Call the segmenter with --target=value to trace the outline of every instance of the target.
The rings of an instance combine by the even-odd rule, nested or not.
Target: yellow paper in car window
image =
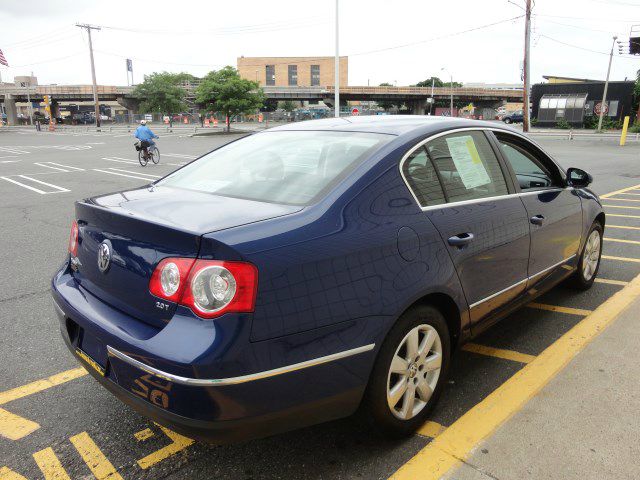
[[[470,189],[491,183],[490,178],[481,159],[473,138],[467,134],[462,136],[458,136],[446,138],[446,140],[452,160],[461,179],[466,189]]]

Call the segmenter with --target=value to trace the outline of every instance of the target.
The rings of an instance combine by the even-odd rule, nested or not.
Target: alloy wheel
[[[601,241],[600,231],[594,229],[589,236],[585,245],[582,260],[582,274],[585,281],[590,281],[596,271],[600,259]]]
[[[427,404],[435,389],[440,376],[443,352],[441,339],[435,328],[427,324],[421,324],[410,330],[400,343],[392,359],[387,380],[387,402],[391,411],[396,418],[403,420],[409,420],[419,414]]]

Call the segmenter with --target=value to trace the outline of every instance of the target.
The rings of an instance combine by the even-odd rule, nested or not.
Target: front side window
[[[289,65],[288,68],[288,85],[291,86],[296,86],[298,83],[297,65]]]
[[[157,185],[194,190],[219,195],[259,201],[297,205],[308,205],[317,200],[382,145],[394,138],[390,135],[369,133],[322,131],[277,131],[256,134],[221,147],[159,181]]]
[[[500,134],[496,134],[501,146],[504,155],[511,166],[515,173],[520,187],[522,191],[527,191],[558,186],[559,182],[543,164],[522,142],[507,135]]]
[[[427,151],[442,183],[447,201],[452,202],[469,200],[508,194],[508,190],[502,169],[486,136],[481,131],[465,131],[442,136],[427,143]]]

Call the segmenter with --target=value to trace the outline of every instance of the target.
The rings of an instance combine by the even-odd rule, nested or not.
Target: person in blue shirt
[[[140,126],[135,130],[134,137],[140,140],[142,148],[147,148],[152,147],[156,143],[152,140],[159,138],[157,135],[155,135],[147,125],[145,120],[140,120]]]

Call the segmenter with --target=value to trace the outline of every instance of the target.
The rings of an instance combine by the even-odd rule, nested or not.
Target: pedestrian
[[[203,129],[204,125],[204,115],[201,113],[199,114],[201,126]]]
[[[36,129],[39,133],[41,130],[41,123],[39,117],[36,117],[35,123]]]

